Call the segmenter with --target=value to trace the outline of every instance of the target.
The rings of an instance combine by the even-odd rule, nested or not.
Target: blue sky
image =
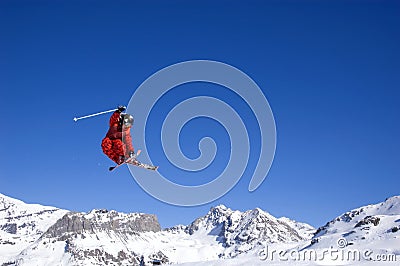
[[[399,194],[400,154],[399,96],[400,70],[400,4],[395,1],[205,1],[198,2],[174,1],[168,3],[161,1],[0,1],[0,69],[2,138],[0,178],[0,193],[26,201],[78,211],[88,211],[94,208],[106,208],[120,211],[156,213],[163,227],[189,223],[215,205],[224,204],[232,209],[245,210],[259,207],[276,216],[286,216],[318,227],[340,214],[358,206],[382,201],[387,197]],[[100,143],[107,130],[109,114],[73,123],[72,117],[110,109],[120,104],[127,104],[138,86],[158,70],[179,62],[198,59],[214,60],[229,64],[248,74],[263,91],[273,111],[277,129],[277,149],[272,167],[264,183],[253,193],[247,191],[252,169],[247,170],[236,186],[227,194],[214,202],[196,207],[177,207],[156,200],[141,189],[125,167],[111,173],[106,169],[113,164],[101,151]],[[183,129],[181,139],[182,149],[189,157],[197,155],[197,142],[203,129],[221,145],[227,145],[227,135],[218,123],[207,119],[198,119]],[[216,92],[214,84],[187,84],[184,94],[179,87],[163,98],[163,109],[154,111],[161,114],[193,91],[209,95],[215,94],[225,100],[231,99],[226,91]],[[198,184],[201,174],[181,176],[160,158],[160,171],[183,184]],[[222,152],[204,176],[209,179],[208,172],[221,170],[228,156]],[[231,100],[246,118],[248,110],[239,100]],[[163,119],[158,113],[154,128],[159,129]],[[160,141],[155,136],[154,146]]]

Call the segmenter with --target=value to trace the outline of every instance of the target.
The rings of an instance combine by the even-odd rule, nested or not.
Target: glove
[[[119,112],[122,112],[126,110],[126,107],[121,105],[119,106],[117,107],[119,108],[117,108]]]

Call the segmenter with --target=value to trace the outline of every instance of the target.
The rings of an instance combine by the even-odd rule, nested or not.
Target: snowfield
[[[36,242],[45,231],[57,220],[66,214],[69,211],[59,209],[52,207],[43,206],[36,204],[26,204],[19,200],[13,199],[0,194],[0,264],[11,261],[21,252]]]
[[[317,229],[309,225],[284,218],[277,218],[258,208],[244,212],[232,210],[222,205],[213,208],[205,215],[197,219],[187,226],[181,225],[162,230],[155,215],[139,213],[128,214],[105,210],[94,210],[88,213],[79,213],[38,205],[25,203],[0,194],[0,265],[139,265],[142,257],[147,266],[156,261],[164,264],[189,265],[400,265],[400,196],[392,197],[381,203],[361,207],[345,213]]]

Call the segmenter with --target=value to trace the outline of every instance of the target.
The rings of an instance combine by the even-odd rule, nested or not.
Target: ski
[[[141,150],[138,150],[137,154],[136,154],[132,157],[127,159],[126,161],[120,164],[115,166],[109,167],[109,171],[113,171],[114,170],[122,165],[127,164],[129,164],[146,169],[156,171],[158,168],[158,166],[149,165],[149,164],[142,163],[136,159],[139,154],[140,154]]]
[[[117,166],[113,166],[109,167],[109,171],[112,171],[121,166],[126,164],[127,163],[134,158],[130,158],[128,159],[122,163],[120,164],[115,165]]]
[[[128,162],[125,163],[131,164],[138,167],[144,168],[150,170],[156,171],[158,168],[158,166],[149,165],[149,164],[142,163],[135,158],[134,160],[131,160]]]
[[[141,152],[141,150],[138,150],[136,154],[135,154],[131,157],[126,160],[122,163],[120,164],[115,165],[117,166],[113,166],[109,167],[109,171],[113,171],[114,170],[122,165],[123,165],[134,159],[136,159],[137,155],[138,157]]]

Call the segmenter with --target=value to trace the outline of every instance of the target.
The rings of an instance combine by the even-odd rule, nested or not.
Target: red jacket
[[[111,117],[110,116],[109,125],[109,129],[107,133],[106,138],[108,138],[111,140],[120,140],[123,142],[125,150],[124,154],[129,156],[129,153],[134,151],[134,149],[132,143],[132,138],[130,132],[130,127],[123,127],[122,124],[121,118],[121,114],[119,111],[115,111]]]
[[[115,111],[110,118],[109,123],[109,129],[106,136],[107,137],[111,139],[122,139],[122,131],[121,118],[121,114],[119,111]]]

